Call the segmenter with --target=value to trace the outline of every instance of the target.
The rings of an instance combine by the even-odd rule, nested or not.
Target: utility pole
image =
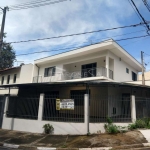
[[[145,68],[144,70],[144,64],[143,53],[145,52],[141,51],[141,57],[142,69],[142,85],[145,85],[145,81],[144,72]]]
[[[5,20],[6,16],[6,12],[8,9],[8,7],[1,8],[1,6],[0,9],[2,9],[3,13],[2,23],[1,26],[0,39],[0,56],[1,54],[3,42],[4,32]]]

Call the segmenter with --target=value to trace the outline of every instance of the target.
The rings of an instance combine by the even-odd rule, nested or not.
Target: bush
[[[113,124],[109,124],[106,129],[107,133],[114,134],[119,133],[118,126],[117,126]]]
[[[44,129],[44,133],[49,134],[53,132],[54,130],[53,126],[49,124],[45,124],[43,127]]]
[[[135,124],[137,128],[146,128],[147,127],[146,123],[144,119],[140,119],[136,120]]]
[[[130,124],[129,123],[128,129],[133,130],[139,128],[145,128],[150,129],[150,118],[142,118],[144,119],[139,119],[134,122],[136,123]]]

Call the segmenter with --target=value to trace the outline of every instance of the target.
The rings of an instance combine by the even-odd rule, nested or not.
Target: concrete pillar
[[[136,120],[136,110],[135,97],[134,95],[131,95],[131,116],[132,122],[135,122]]]
[[[8,110],[9,98],[9,96],[6,96],[5,100],[4,111],[4,117],[6,117],[6,113]]]
[[[40,94],[39,105],[38,116],[38,120],[41,121],[42,121],[43,114],[44,104],[44,93],[42,93]]]
[[[107,71],[106,72],[106,77],[109,78],[109,58],[110,57],[106,56],[106,66],[105,66]]]
[[[84,97],[84,122],[86,126],[86,130],[88,134],[90,132],[89,129],[89,94],[85,94]]]

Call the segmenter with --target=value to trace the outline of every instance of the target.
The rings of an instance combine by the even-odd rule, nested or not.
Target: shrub
[[[111,134],[115,134],[119,132],[118,127],[117,126],[113,124],[109,124],[106,129],[107,132]]]
[[[137,127],[135,123],[131,124],[129,124],[128,127],[129,130],[133,130],[138,128]]]
[[[135,124],[137,128],[146,128],[147,127],[146,123],[144,119],[140,119],[136,120]]]
[[[54,130],[53,126],[49,124],[45,124],[43,127],[44,129],[44,133],[49,134],[53,132]]]

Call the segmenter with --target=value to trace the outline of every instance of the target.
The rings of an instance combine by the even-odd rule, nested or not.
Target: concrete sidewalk
[[[150,144],[150,130],[139,130],[143,135]]]
[[[85,148],[89,150],[95,150],[96,147],[97,149],[98,150],[102,150],[100,149],[106,150],[111,148],[112,147],[116,149],[120,149],[124,147],[131,148],[135,148],[143,147],[145,146],[141,143],[147,143],[146,139],[143,136],[139,131],[134,131],[112,135],[113,134],[97,134],[88,136],[84,135],[55,135],[37,134],[22,132],[15,131],[5,130],[0,129],[0,146],[4,145],[8,147],[12,147],[14,144],[15,148],[19,148],[25,150],[25,149],[30,150],[34,150],[38,148],[36,147],[40,148],[47,147],[48,149],[53,148],[60,150],[64,149],[75,150],[80,150],[78,149],[85,150],[82,148]]]

